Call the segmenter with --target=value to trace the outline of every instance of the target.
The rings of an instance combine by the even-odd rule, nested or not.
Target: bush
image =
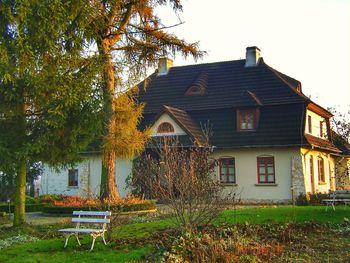
[[[96,205],[88,206],[89,205],[83,206],[60,206],[48,205],[43,207],[42,211],[46,213],[53,214],[72,214],[73,211],[85,210],[90,211],[94,210],[105,211],[110,211],[127,212],[147,210],[151,210],[156,208],[155,203],[152,201],[148,201],[144,200],[143,203],[127,204],[128,203],[112,204],[105,204],[94,206]]]
[[[51,204],[55,201],[62,200],[62,195],[48,194],[44,195],[42,195],[38,198],[40,203],[45,204]]]
[[[324,193],[318,193],[310,194],[312,193],[303,194],[301,193],[296,199],[296,205],[300,206],[315,205],[321,205],[323,199],[327,199],[328,198],[328,194]]]
[[[37,212],[42,211],[43,206],[41,205],[43,204],[26,204],[25,209],[26,212]],[[8,204],[0,205],[0,212],[9,212],[9,208]],[[13,213],[16,205],[12,204],[10,206],[11,213]]]

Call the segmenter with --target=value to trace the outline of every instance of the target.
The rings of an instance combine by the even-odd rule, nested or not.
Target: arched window
[[[162,123],[158,126],[157,131],[159,133],[170,133],[174,132],[174,128],[173,125],[168,122],[164,122]]]
[[[324,183],[325,181],[325,174],[324,159],[322,157],[318,157],[318,161],[317,159],[318,165],[318,179],[319,183]]]

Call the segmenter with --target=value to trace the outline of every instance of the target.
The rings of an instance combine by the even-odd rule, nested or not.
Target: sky
[[[174,15],[170,8],[158,10],[163,23],[168,26],[178,23],[180,18],[183,24],[168,30],[190,42],[199,41],[201,50],[207,51],[207,55],[202,59],[196,62],[190,58],[185,60],[180,56],[176,56],[174,60],[174,67],[189,64],[241,59],[245,58],[246,46],[259,46],[261,54],[267,64],[279,71],[301,81],[304,94],[310,96],[312,100],[324,107],[338,107],[339,112],[349,109],[350,101],[350,0],[218,0],[214,1],[204,0],[182,0],[183,10],[178,17]]]

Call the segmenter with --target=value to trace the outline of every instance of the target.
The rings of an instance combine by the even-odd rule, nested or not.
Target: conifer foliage
[[[127,96],[116,103],[115,101],[120,93],[132,86],[143,77],[147,68],[156,64],[160,56],[173,55],[178,52],[185,56],[191,55],[197,58],[204,54],[198,50],[198,43],[189,43],[168,32],[168,28],[164,25],[155,12],[156,8],[161,6],[170,5],[174,12],[182,11],[181,0],[175,0],[93,0],[88,2],[94,9],[89,19],[91,22],[88,34],[95,42],[103,64],[102,76],[103,80],[102,88],[104,101],[104,132],[102,136],[103,140],[103,161],[101,179],[101,194],[103,198],[115,199],[119,198],[115,177],[115,157],[127,157],[142,150],[144,142],[141,138],[146,138],[146,136],[135,137],[135,141],[125,140],[131,144],[124,143],[123,148],[119,147],[125,135],[116,131],[116,118],[122,100],[127,105],[134,97]],[[136,101],[131,103],[132,107],[128,107],[130,117],[135,112],[139,113],[140,109]],[[135,123],[130,127],[138,127]],[[133,120],[138,121],[138,117]]]
[[[32,0],[22,1],[7,0],[1,2],[0,11],[0,171],[12,169],[16,171],[16,202],[14,218],[14,225],[25,223],[25,188],[28,163],[35,161],[43,161],[52,165],[64,165],[77,160],[77,153],[86,147],[98,130],[98,115],[101,96],[96,78],[99,62],[96,56],[85,56],[82,52],[87,42],[82,30],[86,22],[82,15],[79,1],[36,1]]]

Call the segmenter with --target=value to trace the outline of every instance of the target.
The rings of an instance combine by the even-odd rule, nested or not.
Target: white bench
[[[103,212],[104,211],[73,211],[73,216],[79,216],[77,217],[72,217],[72,222],[77,224],[75,228],[69,228],[57,230],[64,234],[66,238],[64,248],[67,246],[69,238],[73,235],[75,236],[77,241],[80,246],[81,244],[78,235],[81,234],[90,234],[93,238],[91,247],[90,251],[93,250],[96,238],[100,236],[106,246],[106,241],[104,235],[107,230],[107,224],[111,222],[107,217],[111,216],[111,212],[107,211]],[[86,226],[93,228],[87,228],[81,227],[83,223],[85,227]],[[95,227],[98,225],[100,227]]]
[[[336,190],[332,192],[331,192],[329,196],[331,198],[327,199],[323,199],[322,202],[326,203],[327,207],[326,206],[326,211],[328,210],[328,206],[332,206],[332,207],[335,212],[335,204],[338,203],[344,203],[345,205],[350,204],[350,190]]]

